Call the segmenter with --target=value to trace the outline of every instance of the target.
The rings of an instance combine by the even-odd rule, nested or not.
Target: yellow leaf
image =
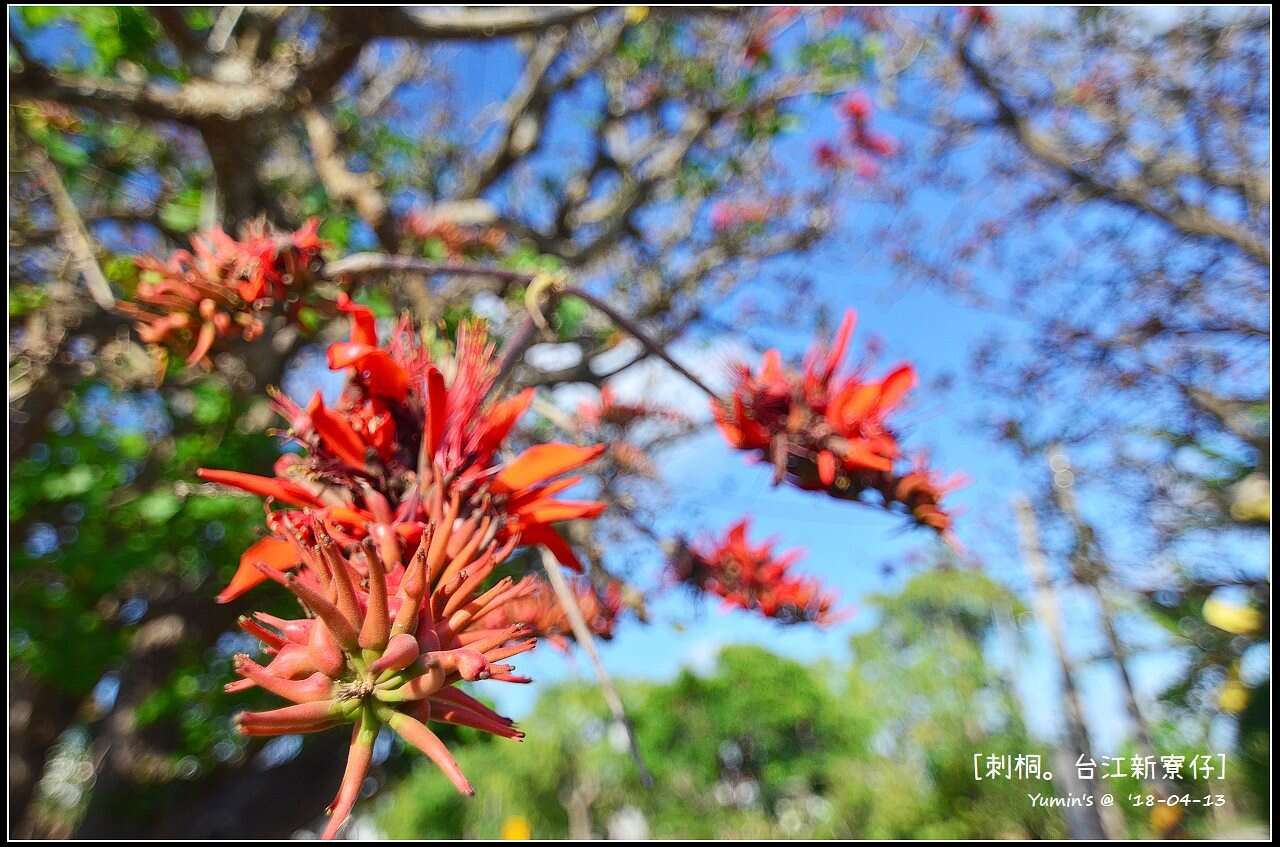
[[[1230,603],[1212,596],[1205,603],[1203,609],[1203,618],[1212,626],[1233,634],[1246,635],[1256,632],[1262,627],[1262,614],[1252,607]]]

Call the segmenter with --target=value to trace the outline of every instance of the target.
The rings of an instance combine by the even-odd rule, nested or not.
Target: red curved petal
[[[207,481],[240,489],[262,497],[270,497],[292,505],[303,507],[323,507],[323,502],[309,491],[293,482],[275,477],[266,477],[234,471],[201,468],[197,470],[197,477]]]
[[[606,448],[602,445],[583,447],[558,443],[532,446],[500,472],[494,482],[494,489],[501,492],[521,490],[587,464],[600,456]]]
[[[346,420],[327,409],[324,405],[321,394],[317,392],[308,407],[307,412],[324,445],[345,462],[355,468],[363,469],[365,464],[366,447],[364,443]]]
[[[895,369],[883,379],[878,407],[881,413],[889,412],[900,403],[903,397],[916,383],[916,372],[910,364],[904,364]]]
[[[544,524],[577,519],[598,517],[606,508],[606,503],[591,501],[574,501],[538,500],[519,509],[516,514],[529,523]]]
[[[375,318],[371,309],[366,306],[356,303],[344,292],[340,292],[337,301],[337,308],[350,315],[352,320],[351,335],[351,343],[377,347],[378,343]]]
[[[296,547],[291,543],[272,537],[265,537],[251,546],[242,554],[238,568],[231,581],[216,598],[218,603],[227,603],[242,595],[250,589],[266,580],[266,576],[258,569],[258,565],[262,564],[276,571],[283,572],[299,565],[301,561]]]

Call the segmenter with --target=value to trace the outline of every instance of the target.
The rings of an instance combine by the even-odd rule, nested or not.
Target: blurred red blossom
[[[834,610],[836,597],[825,591],[816,579],[793,576],[789,572],[790,567],[803,556],[803,551],[793,550],[779,555],[774,552],[775,541],[766,541],[754,546],[748,541],[749,519],[744,518],[731,526],[723,538],[692,544],[680,541],[668,564],[669,572],[674,580],[697,591],[721,597],[728,606],[754,611],[785,624],[814,623],[825,627],[845,617]]]
[[[522,623],[527,627],[531,635],[548,640],[559,649],[567,650],[569,641],[575,639],[567,613],[559,601],[550,583],[540,578],[534,578],[534,590],[526,595],[493,611],[483,620],[481,625],[496,629]],[[602,593],[583,578],[573,581],[572,587],[578,607],[588,627],[596,638],[611,640],[622,606],[622,590],[618,582],[611,582]]]
[[[817,167],[828,170],[835,170],[843,167],[846,163],[843,155],[834,144],[825,141],[817,144],[814,149],[814,162]]]
[[[854,122],[864,122],[870,119],[873,109],[872,103],[869,96],[864,91],[854,91],[849,93],[844,97],[839,106],[840,114],[847,120]]]
[[[295,233],[277,234],[260,221],[246,226],[239,241],[219,228],[192,238],[192,251],[176,250],[166,262],[150,256],[136,260],[143,276],[131,298],[117,303],[118,311],[134,319],[141,340],[181,355],[189,365],[211,366],[209,355],[217,340],[237,337],[250,342],[266,330],[262,315],[275,311],[295,321],[306,295],[323,268],[322,252],[328,245],[318,237],[318,219],[312,219]]]
[[[404,231],[413,238],[423,241],[439,241],[449,259],[457,259],[492,254],[500,251],[506,240],[506,232],[499,227],[461,224],[446,216],[428,211],[414,211],[407,216],[404,223]]]
[[[775,485],[787,480],[801,489],[822,491],[841,499],[862,499],[873,495],[886,507],[898,506],[919,522],[949,537],[950,517],[938,503],[945,492],[959,483],[940,483],[921,464],[904,475],[895,471],[901,452],[897,435],[888,420],[917,380],[911,364],[898,365],[880,380],[869,380],[861,371],[842,377],[837,374],[854,329],[855,312],[848,311],[830,348],[817,344],[808,351],[802,373],[784,367],[779,350],[768,350],[758,373],[745,365],[735,366],[730,396],[712,402],[714,416],[723,435],[734,448],[750,452],[773,465]]]
[[[710,224],[717,233],[726,233],[735,231],[745,226],[763,224],[769,219],[771,208],[769,204],[761,202],[735,201],[719,201],[713,205],[710,214]]]
[[[988,28],[994,25],[995,20],[994,14],[990,8],[986,6],[973,5],[963,7],[961,13],[963,21],[969,26],[975,29],[979,29]]]
[[[606,385],[600,389],[599,397],[596,402],[585,401],[579,404],[577,411],[577,417],[580,424],[589,429],[597,430],[605,426],[625,428],[642,420],[662,420],[679,423],[688,421],[685,416],[673,410],[643,402],[628,402],[618,400],[614,391],[610,386]]]

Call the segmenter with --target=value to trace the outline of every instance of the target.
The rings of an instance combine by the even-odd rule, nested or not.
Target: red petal
[[[495,451],[504,441],[515,424],[528,408],[534,396],[534,388],[528,388],[517,395],[494,405],[487,413],[487,424],[483,434],[478,441],[476,451],[483,461]]]
[[[843,458],[847,466],[889,472],[892,468],[892,460],[870,450],[863,442],[855,441],[850,443],[844,452]]]
[[[275,477],[266,477],[233,471],[200,468],[196,471],[198,477],[207,481],[240,489],[259,496],[275,498],[283,502],[302,507],[323,507],[323,502],[309,491],[293,482]]]
[[[424,447],[427,458],[433,458],[442,441],[448,413],[448,397],[442,373],[434,366],[428,366],[425,378],[426,402],[427,406],[426,441]]]
[[[760,378],[762,382],[770,383],[780,381],[784,379],[785,375],[782,365],[781,354],[777,349],[770,349],[764,354],[762,364]]]
[[[301,561],[296,547],[291,543],[271,537],[265,537],[254,544],[242,554],[238,568],[231,581],[216,598],[218,603],[227,603],[242,595],[250,589],[266,580],[266,576],[256,567],[259,563],[263,564],[274,570],[282,572],[297,566]]]
[[[531,447],[504,468],[494,481],[494,489],[501,492],[523,489],[584,465],[600,456],[606,448],[603,444],[590,447],[579,447],[566,444],[552,443]]]
[[[825,372],[825,377],[828,379],[834,374],[845,354],[856,322],[856,312],[852,309],[848,309],[845,314],[836,336],[834,344],[828,356]]]
[[[571,476],[554,481],[535,489],[528,489],[513,497],[508,502],[508,511],[516,512],[528,506],[536,501],[540,501],[548,498],[575,485],[583,480],[581,476]]]
[[[916,374],[914,368],[909,364],[905,364],[898,367],[883,380],[878,407],[882,414],[891,410],[899,404],[906,392],[916,384]]]
[[[874,383],[848,386],[842,393],[843,397],[832,407],[837,411],[838,419],[831,422],[846,430],[852,427],[868,415],[875,406],[881,394],[881,386]]]
[[[409,388],[409,374],[396,363],[388,351],[366,345],[347,342],[332,344],[326,353],[330,370],[339,370],[345,367],[355,368],[358,377],[373,394],[393,399],[399,402],[404,400]]]
[[[343,368],[355,366],[362,358],[380,349],[374,346],[353,342],[339,342],[330,345],[327,351],[328,366],[332,370],[339,370]]]
[[[545,524],[568,520],[598,517],[606,508],[606,504],[601,502],[583,501],[538,500],[519,509],[516,514],[529,523]]]
[[[351,342],[376,347],[378,343],[375,318],[371,309],[366,306],[357,304],[344,292],[340,292],[337,301],[337,306],[339,310],[351,315],[352,320],[351,335]]]
[[[363,358],[357,367],[361,379],[373,394],[402,402],[407,395],[410,381],[409,374],[395,362],[389,352],[379,349]]]
[[[561,564],[579,573],[583,572],[583,567],[569,544],[555,530],[544,524],[539,524],[526,528],[521,535],[521,542],[527,545],[537,545],[542,546],[549,550]]]
[[[835,482],[836,466],[835,457],[830,451],[824,450],[818,454],[818,460],[817,464],[820,479],[824,485],[830,486]]]
[[[324,444],[346,463],[357,469],[363,469],[365,465],[365,444],[343,418],[330,412],[324,405],[321,394],[317,391],[307,410],[313,426]]]

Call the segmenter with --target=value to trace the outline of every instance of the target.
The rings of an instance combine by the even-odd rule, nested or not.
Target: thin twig
[[[605,315],[614,323],[641,343],[649,353],[658,357],[678,373],[713,399],[718,398],[718,394],[671,356],[662,344],[649,337],[645,331],[606,302],[578,288],[569,287],[561,290],[561,295],[577,297]]]
[[[560,565],[553,554],[545,548],[541,548],[541,559],[550,583],[569,620],[576,641],[588,655],[593,667],[607,703],[615,719],[623,728],[626,734],[630,753],[645,787],[652,787],[653,778],[643,760],[636,741],[633,727],[626,713],[623,702],[599,655],[593,636],[574,595],[565,578]]]
[[[79,213],[56,168],[38,144],[33,144],[30,150],[34,170],[51,197],[60,231],[82,275],[92,298],[103,310],[113,310],[116,304],[108,281],[97,262],[92,240]]]

